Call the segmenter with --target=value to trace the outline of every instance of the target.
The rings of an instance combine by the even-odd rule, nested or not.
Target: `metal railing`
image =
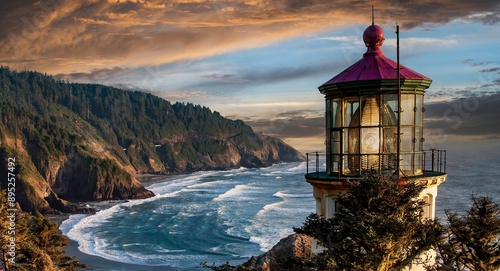
[[[421,168],[424,174],[426,173],[446,173],[446,150],[429,149],[431,150],[425,150],[420,153],[422,158],[421,163],[416,163],[421,165]],[[327,173],[327,157],[333,155],[329,153],[312,152],[310,153],[306,153],[306,172],[307,176],[312,177],[319,178],[320,172],[322,176]],[[380,155],[381,157],[384,155]]]
[[[446,150],[429,149],[431,150],[427,150],[423,151],[423,167],[424,171],[437,172],[442,173],[446,173],[447,154]]]
[[[322,153],[315,151],[317,152],[310,153],[306,153],[306,175],[308,176],[311,174],[309,173],[317,175],[314,177],[319,178],[320,171],[321,172],[326,172],[326,156],[330,154]],[[310,159],[312,159],[314,164],[313,164],[315,168],[315,171],[309,172],[310,166]]]

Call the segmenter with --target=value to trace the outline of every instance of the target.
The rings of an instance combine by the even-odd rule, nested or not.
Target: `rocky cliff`
[[[281,240],[269,251],[259,256],[254,256],[248,261],[241,265],[258,271],[293,271],[286,267],[283,267],[283,263],[285,263],[292,258],[299,258],[306,259],[311,257],[311,246],[312,240],[310,236],[295,234],[293,234]]]
[[[115,199],[126,199],[150,197],[153,193],[145,189],[134,176],[139,173],[167,174],[192,172],[202,170],[219,170],[243,167],[261,167],[283,162],[302,161],[303,155],[279,139],[256,134],[244,121],[225,119],[219,113],[198,105],[178,103],[173,104],[151,94],[128,91],[100,85],[67,83],[36,72],[16,72],[0,66],[0,157],[4,162],[9,157],[15,157],[18,187],[16,191],[18,201],[24,210],[48,212],[55,210],[66,212],[77,210],[69,202]],[[0,163],[0,175],[5,176],[8,170],[6,163]],[[2,188],[6,187],[6,180],[2,178]]]

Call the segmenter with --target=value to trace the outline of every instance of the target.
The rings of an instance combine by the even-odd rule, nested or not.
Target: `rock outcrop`
[[[258,271],[291,271],[280,266],[280,263],[285,262],[291,258],[307,258],[311,257],[311,244],[312,240],[309,236],[298,234],[293,234],[285,238],[284,238],[269,251],[259,256],[254,256],[248,261],[241,265],[248,268],[252,268]]]

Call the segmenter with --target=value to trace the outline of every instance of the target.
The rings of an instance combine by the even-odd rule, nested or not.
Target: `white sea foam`
[[[106,259],[124,263],[135,264],[150,266],[164,266],[183,267],[184,264],[193,260],[198,261],[202,260],[201,256],[187,255],[177,255],[180,253],[186,252],[186,250],[172,250],[158,246],[153,246],[154,250],[157,254],[151,255],[147,255],[131,252],[112,245],[101,238],[96,237],[93,230],[113,215],[114,213],[119,212],[119,205],[97,213],[91,216],[83,216],[79,215],[70,217],[69,222],[64,221],[61,227],[62,230],[73,225],[71,229],[65,234],[72,239],[78,241],[79,245],[79,250],[87,254],[102,257]],[[146,246],[149,248],[149,245],[138,243],[122,244],[121,247]]]
[[[292,167],[286,170],[289,172],[305,172],[306,170],[307,163],[305,162],[303,162],[298,165],[294,167]]]
[[[269,227],[265,227],[262,231],[258,231],[252,232],[255,234],[250,237],[249,241],[255,243],[259,244],[260,248],[260,251],[265,252],[271,249],[275,245],[283,238],[293,233],[293,231],[291,228]]]
[[[85,217],[86,217],[90,215],[82,214],[76,214],[74,215],[70,215],[68,219],[64,220],[61,224],[59,228],[64,235],[67,235],[68,232]]]
[[[247,242],[257,243],[262,251],[268,250],[282,238],[291,233],[290,219],[299,216],[302,222],[302,210],[306,194],[300,194],[302,180],[291,175],[300,170],[301,165],[293,164],[289,165],[282,164],[262,169],[247,169],[243,168],[221,172],[213,171],[169,178],[162,182],[152,184],[147,187],[157,195],[152,198],[127,202],[120,201],[93,215],[72,216],[60,226],[62,231],[78,242],[82,252],[115,261],[143,265],[179,267],[183,270],[192,270],[200,262],[216,258],[221,264],[229,258],[244,254],[255,254],[259,251],[249,251],[247,246],[258,247]],[[144,225],[151,225],[156,230],[169,235],[173,244],[178,241],[187,247],[168,246],[169,241],[157,246],[153,243],[142,244],[124,236],[121,244],[115,240],[105,238],[113,235],[105,231],[111,218],[134,214],[143,217]],[[237,237],[242,240],[217,245],[216,241],[213,246],[207,248],[206,254],[199,250],[197,240],[189,240],[190,236],[186,234],[184,223],[193,223],[193,219],[199,219],[207,217],[207,221],[212,222],[216,221],[215,227],[222,228],[232,238]],[[158,221],[159,213],[165,213],[164,222]],[[210,197],[198,197],[199,192],[206,192]],[[307,194],[310,199],[307,204],[314,206],[313,198]],[[148,209],[138,206],[148,203]],[[284,185],[294,191],[285,190]],[[283,180],[276,180],[277,176]],[[143,212],[150,212],[150,216]],[[145,246],[144,251],[139,248]],[[275,221],[280,221],[278,226]]]
[[[105,223],[116,214],[130,211],[127,207],[131,207],[157,200],[161,198],[170,197],[178,193],[177,191],[162,195],[157,195],[151,198],[139,200],[135,200],[118,204],[89,216],[85,215],[73,216],[68,220],[62,223],[61,229],[69,238],[78,242],[80,251],[87,254],[102,257],[111,260],[127,263],[136,263],[135,260],[130,260],[121,253],[109,248],[109,244],[104,240],[98,237],[93,230],[93,229],[97,228]],[[141,264],[149,265],[147,261],[139,263]]]
[[[262,188],[252,186],[252,184],[238,184],[238,185],[213,199],[213,201],[217,201],[230,200],[237,201],[250,200],[253,198],[248,196],[254,192],[257,191],[262,191]]]
[[[206,182],[198,183],[191,185],[187,186],[186,188],[191,190],[192,191],[199,189],[201,189],[198,191],[203,191],[207,189],[208,188],[213,188],[221,185],[222,184],[226,184],[232,181],[228,180],[218,180],[216,181]]]
[[[276,192],[278,193],[273,194],[273,196],[285,199],[288,198],[308,198],[312,196],[310,193],[302,193],[298,194],[286,193],[282,191]]]

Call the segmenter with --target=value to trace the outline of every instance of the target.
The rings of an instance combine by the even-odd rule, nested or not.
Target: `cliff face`
[[[133,175],[140,173],[165,174],[244,167],[261,167],[283,162],[302,161],[303,157],[299,152],[278,139],[257,134],[247,125],[241,121],[227,119],[207,108],[190,104],[172,104],[151,94],[127,91],[101,85],[81,84],[69,84],[35,72],[12,72],[8,68],[0,67],[0,151],[3,161],[8,157],[16,157],[19,183],[18,201],[25,211],[37,210],[49,212],[53,209],[61,211],[74,211],[75,207],[67,201],[88,201],[114,199],[126,199],[150,197],[153,193],[145,189]],[[4,162],[0,167],[0,174],[6,175],[7,169]],[[4,179],[1,187],[6,187]]]
[[[287,268],[281,267],[279,263],[285,262],[291,258],[299,258],[306,259],[311,257],[311,246],[312,240],[310,236],[295,234],[293,234],[285,238],[284,238],[269,251],[259,256],[254,256],[248,261],[241,265],[258,271],[293,271]]]

